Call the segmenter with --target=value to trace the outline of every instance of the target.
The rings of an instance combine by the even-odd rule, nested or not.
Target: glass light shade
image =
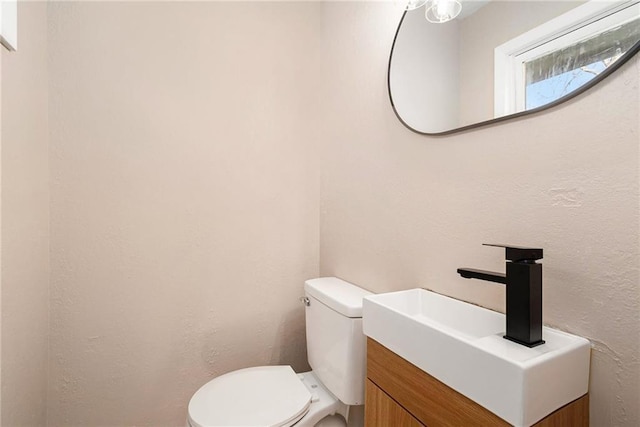
[[[409,0],[406,6],[406,10],[414,10],[419,8],[426,4],[429,0]]]
[[[428,21],[432,23],[443,23],[455,19],[460,13],[462,9],[461,3],[457,0],[431,0],[431,4],[426,7],[425,16]]]

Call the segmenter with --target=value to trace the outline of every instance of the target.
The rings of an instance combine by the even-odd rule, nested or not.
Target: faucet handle
[[[505,248],[505,259],[509,261],[516,262],[520,262],[533,261],[538,260],[543,258],[543,248],[534,248],[511,245],[497,244],[482,244],[485,246],[498,247]]]

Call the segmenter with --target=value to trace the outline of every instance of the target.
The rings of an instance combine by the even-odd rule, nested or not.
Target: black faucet
[[[460,268],[456,271],[464,278],[473,278],[505,284],[506,288],[506,334],[504,338],[529,347],[533,347],[543,344],[542,335],[542,265],[534,262],[543,258],[543,250],[539,248],[531,248],[508,245],[486,244],[484,245],[505,248],[506,268],[506,274],[466,268]]]

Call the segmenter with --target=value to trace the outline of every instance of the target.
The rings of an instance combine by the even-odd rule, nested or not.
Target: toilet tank
[[[328,277],[309,280],[305,282],[305,296],[310,300],[306,309],[306,332],[308,361],[314,373],[322,382],[339,400],[348,405],[364,405],[364,390],[366,374],[366,341],[362,328],[362,299],[372,293],[335,277]]]

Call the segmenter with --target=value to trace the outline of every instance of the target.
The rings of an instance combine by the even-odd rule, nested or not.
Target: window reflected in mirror
[[[569,46],[558,48],[537,58],[529,60],[523,62],[525,77],[524,92],[524,109],[529,110],[543,106],[559,99],[578,89],[599,75],[613,64],[640,39],[640,22],[637,18],[609,30],[603,31]]]

